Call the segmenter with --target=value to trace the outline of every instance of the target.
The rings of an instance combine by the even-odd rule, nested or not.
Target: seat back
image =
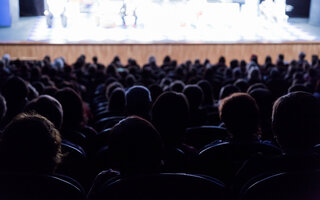
[[[109,138],[112,128],[109,128],[105,129],[97,134],[94,139],[95,149],[97,150],[104,146],[109,145],[108,140],[109,142]]]
[[[285,173],[281,173],[273,175],[258,181],[250,186],[249,188],[243,190],[240,198],[243,200],[254,200],[258,199],[263,200],[282,200],[286,199],[295,200],[316,200],[320,198],[320,171],[319,170],[315,171],[295,172]]]
[[[149,200],[150,199],[161,200],[165,199],[174,200],[205,199],[211,200],[222,199],[224,194],[224,185],[219,181],[215,179],[211,179],[203,177],[196,175],[172,173],[162,174],[146,175],[128,178],[120,179],[110,183],[106,183],[104,187],[100,191],[97,199],[107,199],[111,200],[116,199],[120,200],[129,199]]]
[[[218,178],[223,181],[228,182],[235,174],[244,163],[247,160],[257,155],[258,154],[268,156],[278,155],[281,154],[281,150],[271,145],[259,143],[251,143],[243,144],[235,143],[223,142],[208,147],[200,151],[198,160],[199,172],[205,174]]]
[[[228,135],[226,129],[221,127],[215,126],[200,126],[196,127],[193,127],[187,128],[186,133],[186,143],[198,149],[199,149],[212,142],[216,140],[224,140]]]
[[[23,199],[34,200],[41,200],[45,199],[52,200],[68,200],[72,199],[77,200],[85,200],[85,193],[83,189],[72,183],[60,177],[49,175],[30,174],[16,173],[0,173],[0,199],[5,200],[19,200]]]
[[[61,146],[63,157],[62,156],[62,161],[59,165],[56,171],[57,173],[64,174],[73,178],[77,180],[82,183],[84,178],[83,177],[86,167],[86,154],[82,148],[68,141],[64,140],[62,140]]]
[[[164,160],[163,171],[166,172],[185,172],[189,164],[188,161],[187,155],[185,155],[185,153],[182,149],[174,147],[167,147],[164,151]]]
[[[111,128],[121,120],[125,118],[124,116],[111,116],[113,117],[109,117],[103,118],[96,122],[94,126],[96,131],[100,132],[101,131],[108,128]]]

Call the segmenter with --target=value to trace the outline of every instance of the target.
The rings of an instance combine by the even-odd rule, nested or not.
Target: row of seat
[[[134,199],[145,200],[150,199],[161,200],[165,199],[174,200],[193,200],[197,199],[208,200],[220,200],[229,198],[228,192],[224,184],[218,180],[207,176],[199,175],[176,173],[163,173],[161,174],[154,174],[135,176],[134,177],[110,180],[102,185],[96,194],[89,196],[89,200],[119,200]],[[65,176],[51,175],[43,175],[16,173],[0,173],[0,199],[11,200],[23,199],[34,200],[41,200],[45,199],[50,200],[83,200],[87,199],[86,195],[82,187],[75,181]],[[241,194],[234,199],[245,200],[254,200],[258,199],[267,200],[282,200],[286,199],[295,200],[317,200],[320,196],[320,171],[308,171],[304,172],[279,173],[251,183],[242,188]]]

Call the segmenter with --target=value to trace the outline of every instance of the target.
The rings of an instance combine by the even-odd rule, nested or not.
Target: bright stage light
[[[48,37],[55,37],[50,41],[57,41],[62,43],[65,41],[90,41],[97,42],[101,41],[108,42],[139,42],[143,43],[162,42],[198,42],[202,43],[223,42],[272,42],[291,41],[315,38],[311,35],[307,35],[301,31],[293,30],[291,25],[286,22],[285,7],[286,9],[285,0],[276,0],[270,5],[279,7],[270,7],[273,14],[269,17],[263,14],[258,0],[246,0],[245,4],[242,0],[233,1],[227,0],[220,1],[190,0],[173,1],[165,0],[160,1],[152,0],[98,0],[92,1],[92,5],[87,6],[88,9],[79,9],[79,7],[87,7],[80,4],[78,0],[69,0],[65,7],[64,15],[68,17],[68,27],[64,29],[62,25],[54,26],[48,31],[45,25],[33,33],[29,40],[44,40]],[[65,0],[47,0],[61,8]],[[126,15],[121,16],[121,9],[125,2],[127,7]],[[49,20],[51,10],[47,10],[45,13]],[[61,18],[59,14],[55,16],[59,24]],[[80,10],[86,11],[80,14]],[[268,12],[267,8],[264,12]]]

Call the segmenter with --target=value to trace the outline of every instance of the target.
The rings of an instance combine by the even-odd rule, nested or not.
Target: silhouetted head
[[[150,93],[151,93],[152,100],[155,101],[163,92],[162,88],[157,84],[153,84],[149,86]]]
[[[257,134],[259,129],[259,110],[255,100],[249,95],[245,93],[235,93],[230,96],[223,99],[219,107],[219,113],[221,121],[224,123],[228,131],[232,134],[233,138],[238,139],[251,139],[258,135]]]
[[[259,107],[261,114],[266,115],[270,117],[271,117],[273,102],[273,97],[271,91],[267,89],[262,88],[258,88],[253,90],[248,93],[254,98],[256,102]]]
[[[125,93],[122,88],[116,88],[111,94],[108,106],[108,111],[112,113],[120,113],[124,114],[125,110],[125,102],[126,104],[125,97]]]
[[[45,87],[42,93],[44,95],[46,95],[55,96],[58,91],[58,89],[56,87],[52,86],[49,86]]]
[[[185,85],[182,81],[178,80],[177,80],[173,82],[172,82],[169,87],[170,87],[170,90],[174,92],[183,92]]]
[[[166,55],[168,56],[165,56],[163,60],[163,64],[168,64],[172,61],[171,60],[170,56]]]
[[[166,92],[161,94],[158,98],[153,105],[152,110],[152,121],[155,126],[160,133],[166,144],[174,145],[180,143],[184,134],[187,123],[189,119],[189,107],[188,102],[184,94],[180,93],[172,92]]]
[[[296,84],[292,85],[290,88],[289,86],[288,93],[301,91],[302,92],[306,92],[311,93],[311,90],[303,84]]]
[[[129,115],[136,115],[142,117],[146,119],[149,119],[149,113],[152,101],[150,92],[146,87],[142,86],[133,86],[126,91],[126,108]]]
[[[249,86],[248,81],[244,79],[237,79],[234,83],[234,87],[235,85],[238,89],[239,87],[240,92],[246,92]]]
[[[224,99],[224,98],[229,96],[234,93],[240,92],[239,88],[236,88],[238,87],[231,85],[233,84],[228,84],[221,88],[219,95],[219,98],[220,100]]]
[[[130,74],[128,74],[125,79],[125,83],[126,87],[130,87],[134,86],[134,85],[136,82],[136,77],[135,79],[134,75]]]
[[[300,52],[299,55],[299,60],[304,60],[306,55],[304,52]]]
[[[265,60],[265,64],[272,64],[272,60],[271,56],[266,56]]]
[[[279,54],[278,57],[278,61],[284,62],[284,55],[283,54]]]
[[[249,94],[255,99],[257,104],[259,108],[261,127],[261,131],[262,139],[266,139],[271,140],[274,138],[272,133],[271,126],[271,119],[272,109],[274,98],[270,90],[261,88],[259,88],[252,90]]]
[[[315,144],[319,143],[320,117],[319,103],[315,97],[311,94],[304,92],[293,92],[279,98],[275,103],[273,107],[272,120],[272,124],[274,133],[280,145],[285,152],[292,151],[298,152],[312,149]]]
[[[203,94],[203,104],[206,105],[213,105],[214,101],[213,95],[212,92],[212,87],[210,83],[208,82],[210,81],[205,80],[202,80],[198,81],[197,85],[202,88]]]
[[[248,80],[251,81],[249,80],[254,81],[260,81],[261,79],[261,73],[258,67],[251,67],[248,71]]]
[[[257,89],[268,89],[266,85],[262,83],[254,83],[256,84],[252,84],[247,90],[247,93],[249,93],[254,90]]]
[[[116,66],[114,64],[110,64],[107,68],[106,70],[106,74],[114,77],[118,77],[118,74]]]
[[[60,90],[56,93],[55,98],[59,101],[62,106],[63,110],[63,123],[62,128],[65,129],[72,129],[80,127],[82,122],[84,121],[83,115],[84,113],[83,107],[82,100],[79,94],[74,91],[73,89],[69,88],[65,88]]]
[[[58,100],[48,95],[42,95],[27,104],[24,111],[29,113],[33,113],[33,112],[41,115],[45,117],[53,123],[58,130],[60,129],[62,125],[63,115],[63,110],[61,105]]]
[[[114,82],[113,82],[107,85],[106,90],[106,95],[107,99],[110,99],[110,97],[114,89],[115,90],[117,88],[123,88],[123,85],[120,83],[116,81]]]
[[[236,59],[234,59],[230,61],[230,68],[233,69],[239,66],[239,61]]]
[[[258,63],[258,56],[254,54],[252,55],[250,60],[256,63],[257,65]]]
[[[38,81],[33,83],[32,82],[33,87],[37,90],[40,95],[43,94],[45,87],[45,86],[42,82]]]
[[[219,58],[219,62],[217,63],[224,65],[226,61],[225,59],[226,58],[222,56]]]
[[[2,58],[3,61],[6,67],[7,66],[8,67],[10,63],[11,58],[9,54],[4,54]]]
[[[110,135],[110,154],[112,162],[113,167],[120,170],[122,175],[131,175],[147,173],[154,173],[159,172],[161,164],[162,145],[161,138],[158,132],[151,123],[139,117],[135,116],[131,116],[121,121],[115,126],[113,128]]]
[[[201,88],[197,85],[187,85],[183,91],[184,94],[188,100],[190,108],[190,110],[195,110],[199,108],[201,103],[203,99],[203,92]]]
[[[1,165],[0,167],[7,171],[27,172],[44,173],[52,173],[60,162],[61,156],[61,139],[58,131],[51,122],[44,117],[36,114],[32,115],[26,114],[21,114],[16,117],[8,124],[3,133],[1,138],[0,151]]]
[[[96,63],[94,64],[98,63],[98,57],[96,56],[95,55],[92,59],[93,63]]]
[[[3,87],[2,92],[3,95],[8,103],[14,102],[14,103],[18,102],[19,103],[25,101],[28,95],[29,91],[27,85],[23,79],[19,77],[12,77],[7,81]]]

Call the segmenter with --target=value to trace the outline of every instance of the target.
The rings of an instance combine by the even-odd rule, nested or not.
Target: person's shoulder
[[[110,169],[108,170],[106,170],[99,173],[96,178],[97,179],[102,182],[107,182],[112,179],[117,178],[121,177],[120,176],[120,172]]]
[[[89,199],[90,199],[97,195],[98,192],[102,187],[103,186],[116,179],[120,178],[120,172],[111,169],[100,172],[98,175],[97,175],[90,190],[88,194]]]

